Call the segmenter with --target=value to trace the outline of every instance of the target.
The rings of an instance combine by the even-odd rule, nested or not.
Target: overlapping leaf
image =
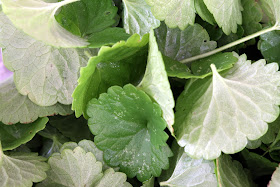
[[[23,144],[27,143],[29,141],[35,136],[37,132],[44,129],[48,120],[48,118],[41,118],[30,124],[22,124],[6,125],[0,122],[0,138],[2,145],[2,150],[4,151],[8,150],[12,150],[18,147]]]
[[[170,86],[167,74],[161,53],[158,49],[156,39],[154,35],[154,31],[152,29],[150,33],[149,49],[148,62],[145,74],[141,82],[138,87],[144,91],[154,99],[160,106],[163,112],[163,117],[166,121],[169,129],[173,136],[174,131],[172,126],[174,123],[174,114],[173,109],[175,104],[172,92]]]
[[[146,0],[146,1],[152,8],[152,12],[155,17],[160,20],[165,22],[168,27],[173,28],[178,27],[182,30],[183,30],[189,25],[193,25],[195,20],[195,13],[194,0]]]
[[[94,143],[95,141],[96,146],[104,152],[104,160],[111,166],[119,166],[121,171],[125,172],[130,177],[137,176],[138,180],[143,181],[149,180],[153,176],[159,176],[162,169],[167,169],[169,166],[168,157],[173,156],[166,142],[168,135],[163,131],[166,127],[166,121],[161,117],[162,112],[158,104],[154,102],[143,91],[137,90],[133,85],[127,85],[123,88],[116,86],[114,86],[108,89],[108,92],[100,95],[99,99],[93,99],[89,102],[87,113],[89,116],[89,126],[91,131],[95,136]]]
[[[277,24],[275,25],[279,25],[280,23],[280,2],[277,0],[260,0],[262,7],[266,14],[267,15]]]
[[[179,150],[177,151],[176,160],[176,164],[172,174],[168,180],[160,183],[161,186],[165,186],[176,187],[183,186],[187,187],[192,186],[206,186],[204,187],[211,186],[217,186],[217,182],[215,174],[215,166],[213,161],[209,161],[201,159],[198,160],[190,158],[184,151],[183,148],[178,148]]]
[[[242,16],[241,12],[243,9],[240,0],[203,0],[206,5],[208,9],[213,15],[218,25],[223,29],[223,30],[228,36],[231,32],[236,33],[237,31],[237,25],[241,25],[242,23]]]
[[[58,103],[52,106],[39,106],[34,103],[26,96],[21,95],[17,90],[14,84],[12,76],[0,85],[0,121],[5,124],[9,124],[22,123],[30,123],[34,121],[39,117],[51,116],[58,114],[63,115],[67,115],[72,113],[70,105],[63,105]]]
[[[60,155],[60,153],[54,154],[49,158],[48,162],[51,168],[47,173],[49,177],[42,183],[38,186],[74,186],[72,187],[87,186],[102,187],[106,186],[115,187],[128,187],[132,186],[126,181],[126,175],[120,172],[116,172],[112,169],[107,169],[103,174],[102,169],[102,163],[97,161],[95,157],[91,152],[87,152],[80,147],[76,147],[74,150],[64,149]]]
[[[0,142],[0,186],[3,187],[23,187],[32,186],[33,182],[39,182],[43,180],[47,177],[45,171],[49,169],[48,163],[43,162],[47,159],[39,156],[38,157],[36,153],[22,153],[16,152],[8,154],[10,155],[5,155],[2,151],[1,144]]]
[[[271,180],[268,185],[268,187],[276,187],[280,186],[280,171],[279,167],[280,169],[279,165],[273,174]]]
[[[186,86],[186,88],[177,101],[176,113],[175,115],[176,121],[174,127],[179,144],[184,147],[186,152],[194,157],[198,158],[213,159],[219,157],[221,152],[228,153],[234,153],[243,149],[247,143],[247,139],[254,140],[259,138],[264,135],[268,128],[267,123],[274,121],[279,114],[280,95],[279,91],[280,81],[280,74],[276,63],[266,64],[264,60],[260,60],[252,64],[247,60],[245,55],[242,55],[232,69],[221,75],[217,71],[214,65],[211,65],[213,73],[213,78],[206,78],[202,80],[191,80]]]
[[[58,47],[81,47],[86,46],[89,44],[86,40],[76,36],[72,34],[59,25],[54,16],[59,8],[68,4],[78,1],[79,0],[65,0],[60,2],[52,3],[48,3],[41,0],[20,0],[14,1],[6,0],[2,0],[2,8],[5,14],[6,14],[16,27],[22,30],[29,35],[40,41],[42,41],[50,45]]]
[[[77,80],[79,75],[80,66],[85,66],[88,58],[84,54],[84,50],[74,49],[58,49],[47,45],[28,36],[21,31],[15,28],[7,17],[2,13],[0,13],[0,45],[3,49],[3,58],[5,66],[10,70],[14,72],[14,82],[19,92],[23,95],[28,95],[29,99],[35,103],[42,106],[50,106],[56,104],[57,102],[68,105],[72,103],[72,93],[77,84]]]
[[[123,14],[124,27],[127,33],[132,34],[138,33],[141,37],[142,36],[147,33],[149,33],[150,30],[155,28],[159,26],[160,25],[160,21],[156,19],[153,15],[151,11],[151,7],[144,1],[146,0],[125,0],[123,1],[124,7],[124,16]]]
[[[216,161],[216,173],[218,184],[218,186],[223,187],[237,187],[235,186],[242,187],[249,187],[254,186],[254,184],[252,180],[250,175],[243,169],[242,165],[238,161],[234,160],[228,155],[223,154]]]
[[[73,94],[73,108],[77,117],[81,116],[83,113],[86,118],[86,106],[92,98],[97,98],[100,93],[106,92],[109,87],[116,85],[123,86],[128,83],[137,82],[139,78],[145,70],[144,70],[146,63],[146,52],[145,47],[148,42],[148,35],[143,36],[141,40],[139,35],[135,34],[126,41],[122,41],[110,47],[105,46],[101,48],[97,56],[92,57],[86,67],[81,69],[81,75],[78,81],[78,85]]]

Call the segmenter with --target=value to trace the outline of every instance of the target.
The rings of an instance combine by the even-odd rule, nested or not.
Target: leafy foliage
[[[168,136],[163,130],[166,128],[166,122],[161,117],[161,108],[155,103],[142,91],[137,90],[133,85],[127,85],[122,88],[116,86],[109,88],[107,94],[101,94],[98,100],[93,98],[89,103],[87,113],[89,116],[89,125],[90,129],[95,136],[94,141],[98,148],[104,151],[104,160],[111,166],[119,166],[121,171],[123,171],[130,177],[136,176],[141,181],[145,181],[151,178],[151,176],[159,176],[161,172],[161,169],[168,169],[168,159],[172,154],[172,153],[166,143]],[[139,115],[134,115],[136,111]]]
[[[222,151],[225,153],[234,153],[243,149],[247,143],[247,139],[252,140],[260,138],[267,130],[267,123],[272,122],[276,119],[279,113],[278,103],[280,94],[278,89],[280,76],[278,69],[278,65],[275,63],[265,65],[265,61],[261,60],[252,64],[247,60],[245,55],[238,57],[239,61],[235,64],[233,68],[221,76],[217,71],[215,66],[211,65],[214,77],[201,80],[194,80],[189,82],[186,88],[177,101],[176,114],[177,121],[174,126],[175,132],[177,136],[179,145],[184,146],[187,153],[197,158],[213,159],[218,158]]]
[[[280,128],[279,123],[280,87],[279,54],[280,0],[85,0],[0,0],[0,144],[0,186],[65,186],[96,186],[100,187],[123,186],[147,187],[160,186],[217,186],[221,187],[240,186],[279,186],[279,169],[274,170],[280,163]]]

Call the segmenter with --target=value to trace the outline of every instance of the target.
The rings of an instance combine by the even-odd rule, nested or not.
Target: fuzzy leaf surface
[[[95,157],[91,152],[87,152],[80,147],[77,147],[73,150],[65,149],[60,153],[53,154],[49,159],[48,162],[51,168],[47,173],[49,177],[42,183],[38,186],[69,186],[73,187],[88,186],[99,187],[104,186],[108,186],[118,187],[116,186],[125,187],[130,187],[131,185],[126,182],[126,176],[124,173],[116,172],[115,173],[113,169],[109,169],[102,173],[102,163],[97,161]]]
[[[39,182],[43,180],[47,177],[46,172],[49,168],[48,164],[46,162],[45,164],[46,158],[40,156],[39,157],[37,153],[31,153],[15,152],[8,154],[10,155],[6,155],[2,152],[1,145],[0,143],[0,186],[3,187],[28,187],[33,185],[33,182]]]
[[[155,18],[151,11],[151,7],[144,1],[146,0],[123,0],[124,12],[123,19],[124,23],[124,27],[127,33],[132,34],[138,33],[141,37],[142,36],[150,32],[150,30],[155,28],[159,26],[160,25],[160,21]]]
[[[89,116],[89,127],[91,131],[95,136],[94,143],[95,141],[96,146],[104,152],[104,159],[107,164],[113,167],[119,166],[121,171],[125,172],[130,177],[136,177],[142,182],[148,180],[153,176],[159,176],[162,169],[167,169],[169,166],[168,157],[173,156],[166,142],[168,135],[163,131],[166,127],[166,121],[161,117],[162,113],[161,109],[158,104],[152,101],[147,94],[140,90],[129,84],[123,87],[114,86],[108,89],[108,92],[100,95],[99,99],[92,99],[88,106],[87,113]]]
[[[26,96],[21,95],[17,90],[14,84],[12,76],[0,85],[0,121],[5,124],[9,124],[9,125],[17,123],[31,123],[36,120],[40,117],[50,116],[58,114],[63,115],[67,115],[72,113],[70,105],[63,105],[58,103],[52,106],[39,106],[34,103]]]
[[[86,40],[74,35],[59,25],[54,16],[59,9],[64,6],[71,3],[78,1],[79,0],[65,0],[60,2],[50,3],[45,2],[42,0],[18,0],[14,1],[6,0],[2,0],[2,7],[3,11],[9,18],[15,26],[24,32],[38,40],[50,45],[58,47],[83,47],[88,45],[88,42]]]
[[[247,146],[247,139],[252,140],[256,140],[266,133],[268,127],[267,123],[272,122],[277,118],[279,114],[280,92],[279,88],[280,82],[280,72],[278,72],[278,64],[274,63],[266,64],[265,60],[260,60],[252,64],[246,59],[246,55],[238,56],[239,60],[231,69],[221,75],[217,71],[214,65],[211,66],[214,76],[200,80],[191,80],[186,86],[184,91],[179,97],[177,101],[174,129],[180,146],[185,147],[185,151],[192,156],[196,158],[214,159],[220,156],[221,152],[229,154],[238,152]]]
[[[168,27],[173,28],[179,27],[182,31],[183,30],[189,25],[193,25],[195,20],[195,13],[194,0],[146,0],[147,4],[149,4],[152,8],[152,12],[155,17],[160,20],[165,22]]]
[[[212,186],[217,186],[217,182],[215,174],[215,166],[213,161],[209,161],[201,159],[197,160],[191,158],[185,153],[183,148],[179,148],[179,149],[176,156],[177,160],[176,165],[171,177],[166,181],[160,183],[161,186],[180,187],[184,187],[199,186],[203,187]]]
[[[79,76],[80,67],[86,65],[88,59],[84,54],[84,50],[80,49],[66,49],[62,48],[60,49],[49,46],[32,38],[13,26],[13,25],[6,15],[1,12],[0,15],[0,45],[3,49],[3,60],[5,65],[10,71],[14,72],[14,81],[18,91],[23,95],[27,95],[30,100],[35,103],[42,106],[52,106],[58,102],[62,104],[68,105],[72,103],[72,98],[71,96],[77,84],[77,80]]]
[[[217,23],[223,30],[225,34],[229,35],[231,32],[236,33],[237,31],[237,25],[241,25],[242,23],[242,16],[241,12],[243,9],[240,0],[203,0],[206,5],[208,9],[213,15]]]

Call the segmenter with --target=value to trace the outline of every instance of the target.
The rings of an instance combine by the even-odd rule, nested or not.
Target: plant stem
[[[272,31],[280,29],[279,28],[279,26],[275,25],[275,26],[265,29],[250,35],[235,41],[226,45],[209,52],[199,55],[189,58],[182,60],[181,63],[187,64],[193,61],[201,59],[215,54],[227,49],[235,46],[239,44],[243,43],[247,41],[255,38],[261,35]]]

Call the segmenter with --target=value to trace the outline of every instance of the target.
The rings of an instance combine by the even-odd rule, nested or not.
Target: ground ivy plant
[[[58,186],[62,187],[78,187],[82,186],[101,187],[141,186],[146,187],[162,186],[173,187],[223,187],[280,186],[280,119],[279,115],[280,95],[280,0],[94,0],[0,0],[0,187]]]

